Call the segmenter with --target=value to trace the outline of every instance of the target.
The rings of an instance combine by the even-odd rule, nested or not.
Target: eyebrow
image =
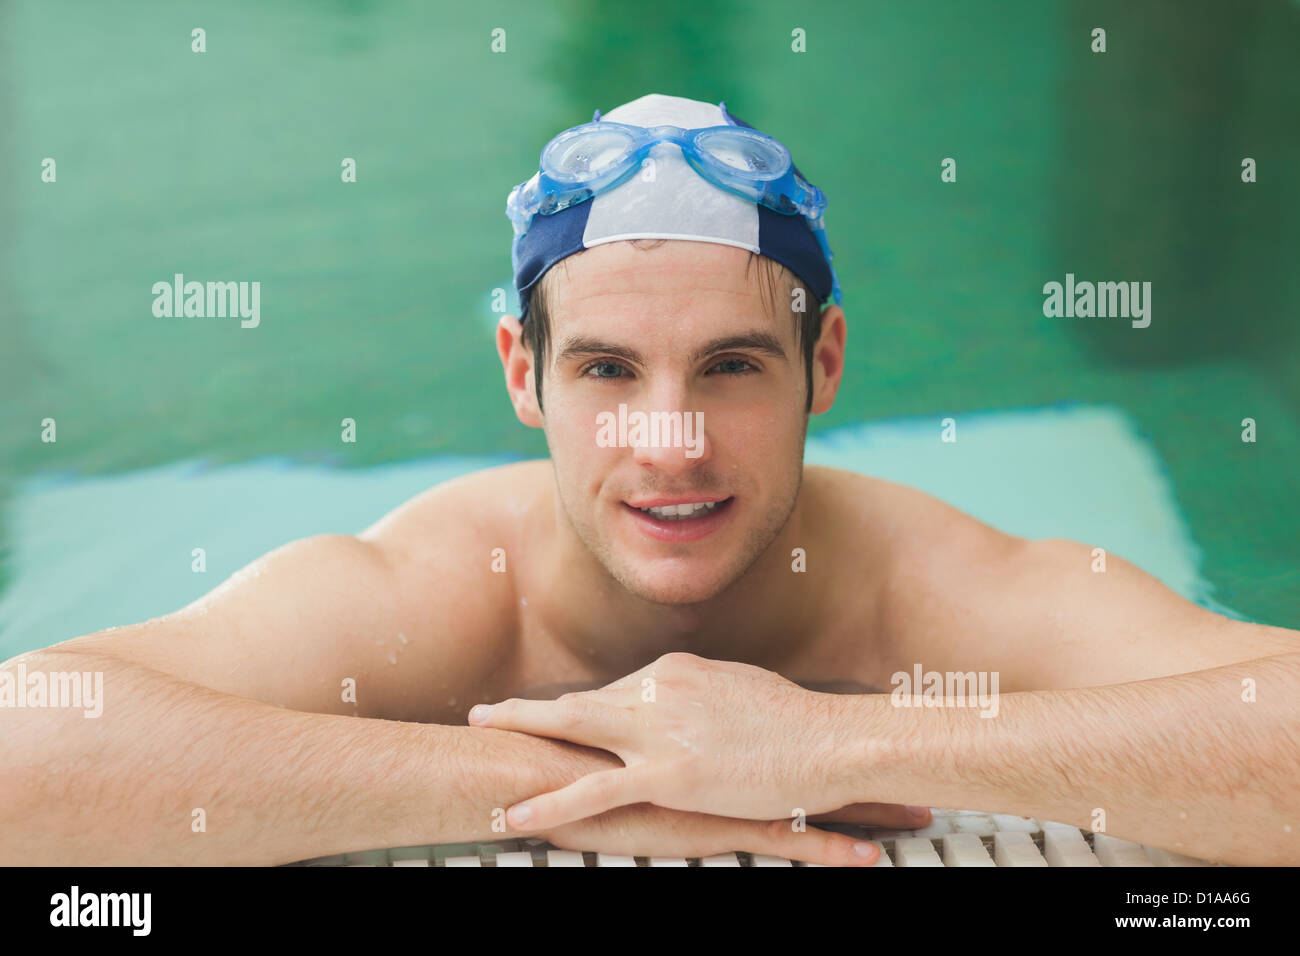
[[[761,353],[775,358],[786,359],[787,355],[779,340],[771,333],[761,330],[752,330],[744,333],[720,337],[709,342],[696,351],[691,360],[696,363],[718,353],[728,351],[745,351]],[[642,355],[634,349],[586,336],[576,335],[564,338],[557,348],[555,360],[557,364],[571,359],[594,355],[603,355],[620,358],[632,364],[645,364]]]

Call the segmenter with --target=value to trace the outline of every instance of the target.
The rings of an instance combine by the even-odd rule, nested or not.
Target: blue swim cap
[[[595,196],[548,215],[535,215],[524,234],[516,237],[512,251],[515,284],[521,302],[521,321],[527,318],[530,291],[552,266],[566,257],[599,244],[637,238],[660,238],[720,243],[745,249],[779,262],[804,282],[822,305],[838,288],[826,250],[805,216],[784,214],[712,184],[688,164],[679,145],[661,142],[651,150],[656,172],[651,180],[637,174]],[[754,129],[714,104],[652,93],[613,109],[599,119],[639,127],[674,126],[686,129],[733,125]]]

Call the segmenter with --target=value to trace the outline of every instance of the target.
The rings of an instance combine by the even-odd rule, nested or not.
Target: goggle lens
[[[626,154],[632,143],[632,137],[626,132],[615,128],[607,130],[590,130],[556,142],[548,149],[543,161],[549,175],[558,180],[575,182],[587,180],[598,176],[612,167]]]
[[[734,134],[727,131],[719,131],[701,136],[697,146],[716,160],[740,172],[750,174],[757,179],[774,179],[784,175],[789,165],[789,156],[779,144],[738,133]]]

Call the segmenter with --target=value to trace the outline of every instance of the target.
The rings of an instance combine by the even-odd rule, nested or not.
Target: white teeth
[[[668,520],[679,520],[693,518],[714,511],[720,502],[702,503],[673,505],[658,507],[637,509],[657,518]]]

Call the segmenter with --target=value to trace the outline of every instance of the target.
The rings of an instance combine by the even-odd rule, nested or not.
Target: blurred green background
[[[542,434],[514,420],[492,345],[492,290],[511,284],[506,193],[535,170],[539,149],[553,133],[650,91],[718,101],[788,144],[802,170],[831,197],[827,220],[850,323],[847,381],[835,406],[810,431],[861,421],[1082,402],[1124,408],[1162,460],[1220,601],[1255,619],[1300,628],[1300,321],[1300,123],[1300,6],[1290,0],[1233,2],[742,2],[663,0],[651,6],[583,2],[438,4],[396,0],[69,3],[12,0],[0,4],[0,491],[6,513],[24,477],[55,472],[100,476],[181,460],[235,462],[273,454],[350,469],[444,453],[546,455]],[[172,275],[262,282],[261,327],[244,331],[236,319],[155,319],[151,285]],[[1153,322],[1044,318],[1042,285],[1072,272],[1085,279],[1152,282]],[[340,445],[339,419],[356,418],[361,441]],[[3,526],[0,587],[16,570]],[[341,158],[357,159],[358,183],[340,183]],[[942,158],[958,160],[958,182],[939,182]],[[58,443],[40,442],[42,418],[58,420]],[[1241,183],[1241,159],[1258,161],[1258,183]],[[1242,418],[1258,421],[1258,443],[1241,443]],[[57,159],[58,183],[41,183],[41,160]],[[1092,28],[1107,29],[1107,53],[1090,52]],[[191,28],[206,29],[207,53],[191,53]],[[807,53],[791,52],[793,28],[806,30]],[[491,30],[506,30],[506,52],[491,52]]]

